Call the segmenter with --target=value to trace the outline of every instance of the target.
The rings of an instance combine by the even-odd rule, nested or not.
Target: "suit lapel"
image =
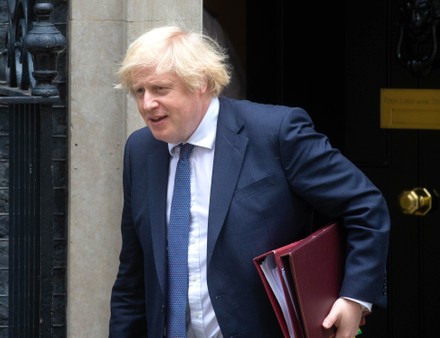
[[[209,265],[215,245],[222,227],[232,199],[241,169],[248,140],[247,138],[239,134],[243,124],[239,122],[235,111],[223,107],[224,100],[221,100],[215,148],[215,153],[213,167],[208,229],[207,260],[207,264]]]
[[[149,154],[148,164],[147,171],[148,180],[149,192],[148,200],[150,215],[151,233],[155,264],[162,291],[165,295],[166,287],[166,207],[167,191],[169,164],[169,153],[166,143],[158,143],[155,151]]]

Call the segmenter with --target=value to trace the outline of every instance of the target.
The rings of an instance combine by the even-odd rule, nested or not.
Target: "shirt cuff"
[[[359,304],[360,304],[363,309],[363,315],[367,313],[365,312],[371,312],[372,310],[372,303],[367,302],[363,301],[362,301],[348,297],[342,297],[349,300],[350,300]]]

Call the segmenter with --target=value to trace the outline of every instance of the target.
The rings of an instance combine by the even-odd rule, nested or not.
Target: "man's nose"
[[[144,93],[143,100],[143,108],[146,110],[150,110],[155,108],[159,105],[158,104],[155,97],[148,92],[147,91]]]

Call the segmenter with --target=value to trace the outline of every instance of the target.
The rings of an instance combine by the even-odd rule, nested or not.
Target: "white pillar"
[[[122,155],[127,134],[143,125],[131,99],[120,91],[113,88],[116,81],[115,73],[129,43],[148,28],[173,22],[201,29],[202,0],[71,0],[68,37],[69,49],[69,98],[69,165],[67,295],[67,336],[80,338],[91,337],[107,337],[111,287],[116,276],[120,243],[120,224],[122,201]]]

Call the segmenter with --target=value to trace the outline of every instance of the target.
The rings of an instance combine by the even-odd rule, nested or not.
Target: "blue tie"
[[[167,336],[174,338],[176,337],[181,338],[186,337],[186,311],[188,288],[188,241],[190,225],[191,185],[191,177],[189,157],[194,146],[189,144],[180,145],[180,156],[176,170],[173,195],[172,199],[168,229],[168,305],[167,328]]]

